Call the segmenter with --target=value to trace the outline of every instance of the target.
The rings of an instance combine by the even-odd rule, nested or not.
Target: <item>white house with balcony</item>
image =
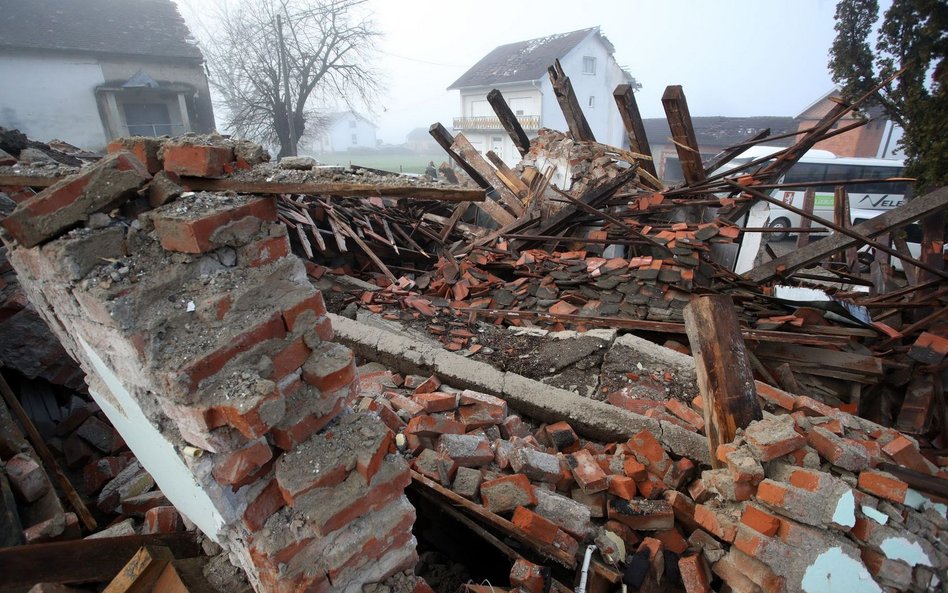
[[[499,89],[528,136],[533,139],[541,127],[567,131],[567,125],[554,94],[546,69],[558,59],[570,80],[581,107],[598,141],[617,146],[627,146],[627,138],[612,96],[615,86],[624,83],[635,84],[634,78],[615,61],[613,44],[596,27],[503,45],[491,51],[447,88],[460,91],[461,116],[454,118],[453,131],[462,133],[482,153],[492,150],[512,167],[521,157],[485,97],[493,89]]]

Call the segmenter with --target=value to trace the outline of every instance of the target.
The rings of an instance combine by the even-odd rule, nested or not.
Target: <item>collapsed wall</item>
[[[361,591],[362,584],[376,582],[415,564],[414,511],[402,492],[411,479],[406,462],[394,453],[393,433],[371,412],[352,413],[348,406],[359,391],[352,351],[335,342],[320,294],[308,283],[303,262],[291,254],[286,232],[272,200],[232,195],[188,194],[131,219],[118,215],[83,227],[92,213],[107,212],[133,199],[138,207],[148,204],[149,168],[129,152],[119,151],[25,202],[1,223],[11,262],[31,302],[87,376],[90,392],[173,505],[220,545],[245,569],[257,592]],[[235,160],[227,147],[169,146],[162,155],[184,174],[200,174],[208,161]],[[137,154],[154,153],[154,147],[138,146]]]

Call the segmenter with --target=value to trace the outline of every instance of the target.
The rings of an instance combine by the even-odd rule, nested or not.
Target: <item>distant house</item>
[[[213,131],[215,124],[202,54],[172,0],[32,0],[25,2],[4,2],[0,28],[0,101],[0,126],[19,129],[35,140],[59,139],[84,148],[101,149],[113,137],[132,135],[157,135]]]
[[[419,127],[412,130],[406,135],[405,146],[411,151],[419,153],[437,153],[441,152],[441,148],[434,140],[426,127]]]
[[[553,92],[546,69],[558,59],[570,80],[582,109],[598,141],[619,146],[627,141],[621,120],[615,107],[612,92],[618,84],[635,81],[615,62],[613,45],[596,27],[503,45],[491,51],[447,88],[460,92],[460,116],[454,119],[453,130],[460,132],[481,152],[492,150],[510,165],[519,161],[519,155],[486,99],[487,93],[495,88],[499,89],[529,137],[535,137],[541,126],[566,131],[567,125]]]
[[[377,137],[377,125],[365,117],[352,111],[343,111],[324,116],[324,125],[316,134],[312,140],[304,140],[301,152],[323,153],[328,152],[343,152],[357,149],[376,148],[378,144]]]
[[[873,120],[858,128],[817,143],[815,148],[831,151],[838,156],[849,157],[892,158],[903,158],[904,154],[895,146],[903,133],[902,129],[886,117],[880,107],[872,106],[864,114]],[[811,128],[837,104],[834,100],[840,97],[839,88],[834,88],[804,109],[796,118],[800,130]],[[851,124],[859,117],[851,113],[842,118],[833,128],[837,129]]]
[[[715,155],[725,148],[735,145],[764,130],[769,128],[771,136],[776,136],[797,130],[797,121],[792,117],[732,117],[713,116],[709,117],[692,117],[692,122],[703,162],[707,162]],[[666,118],[648,118],[643,120],[645,130],[659,177],[666,182],[674,182],[684,180],[675,144],[671,140],[671,134]],[[789,146],[794,138],[785,138],[780,140],[768,141],[768,145]]]

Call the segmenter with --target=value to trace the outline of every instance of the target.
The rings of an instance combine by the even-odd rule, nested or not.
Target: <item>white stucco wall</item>
[[[92,149],[104,148],[106,140],[93,89],[104,82],[102,70],[94,58],[33,55],[14,55],[0,51],[0,126],[19,129],[32,139],[45,142],[57,138],[77,146]]]

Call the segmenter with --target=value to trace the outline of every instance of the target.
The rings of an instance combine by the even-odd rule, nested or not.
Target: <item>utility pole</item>
[[[283,34],[283,26],[281,15],[277,14],[276,18],[281,74],[283,79],[284,93],[284,108],[286,116],[289,135],[289,145],[285,147],[289,156],[297,156],[297,147],[295,123],[295,117],[293,116],[291,99],[289,89],[289,70],[287,54]]]

